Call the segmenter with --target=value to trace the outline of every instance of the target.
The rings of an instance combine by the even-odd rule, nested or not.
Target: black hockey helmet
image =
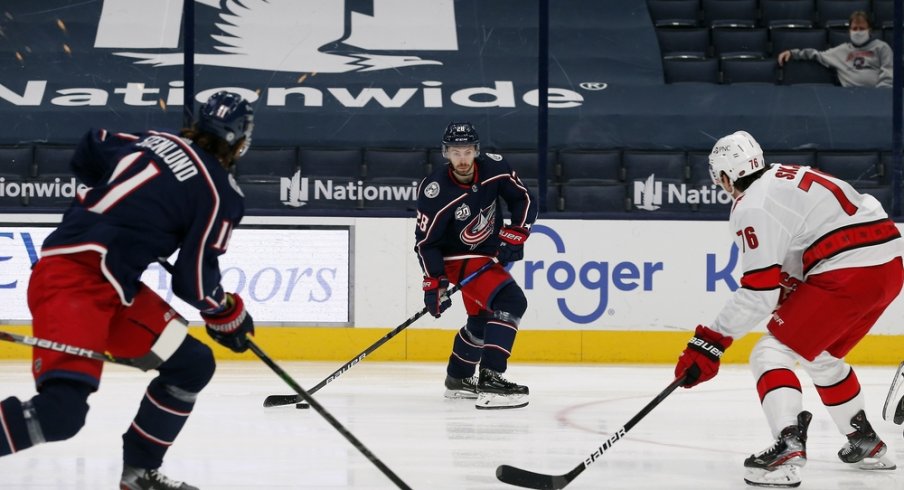
[[[444,157],[448,147],[453,146],[474,146],[479,156],[479,137],[475,127],[469,122],[453,122],[448,125],[443,134],[442,141],[442,148]]]
[[[243,137],[244,141],[238,155],[242,156],[250,146],[253,129],[253,110],[251,106],[241,95],[226,91],[219,91],[210,97],[200,110],[197,125],[199,131],[212,134],[226,141],[229,145],[233,145]]]

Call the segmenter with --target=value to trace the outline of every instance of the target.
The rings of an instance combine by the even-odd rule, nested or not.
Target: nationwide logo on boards
[[[306,205],[309,200],[316,200],[340,203],[345,202],[385,201],[410,203],[415,201],[417,197],[417,181],[412,181],[411,185],[387,185],[366,183],[360,180],[350,181],[340,181],[333,179],[311,179],[307,177],[302,177],[299,170],[290,178],[280,178],[280,201],[284,204],[291,207],[300,207]]]
[[[448,105],[472,108],[514,108],[521,104],[538,106],[538,92],[534,87],[517,88],[512,80],[494,80],[483,86],[444,88],[442,80],[420,80],[406,86],[387,88],[372,85],[353,90],[339,85],[325,87],[302,84],[309,76],[404,69],[412,66],[445,65],[436,57],[460,51],[454,0],[373,0],[372,13],[354,11],[349,0],[194,0],[207,16],[198,15],[198,37],[206,36],[214,45],[196,52],[194,64],[239,69],[300,74],[298,85],[257,87],[216,87],[196,93],[198,101],[221,89],[235,90],[253,102],[260,98],[266,106],[283,107],[290,104],[313,108],[336,104],[350,109],[376,105],[391,109],[417,105],[426,108],[443,108]],[[93,49],[132,60],[137,64],[164,67],[182,65],[181,39],[182,1],[171,0],[163,10],[157,2],[136,2],[132,0],[105,0],[98,21]],[[49,105],[69,107],[104,106],[116,101],[128,106],[179,105],[184,104],[184,83],[180,80],[163,81],[153,87],[139,81],[118,81],[115,86],[67,87],[48,93],[48,80],[28,80],[25,85],[0,83],[0,100],[22,107]],[[581,91],[550,87],[549,108],[560,109],[580,107],[585,102]],[[584,93],[607,89],[605,82],[585,81],[577,84]],[[204,26],[205,19],[215,20]]]
[[[664,182],[655,179],[655,174],[650,174],[647,178],[641,181],[636,179],[633,183],[633,203],[635,208],[640,210],[653,211],[660,209],[664,203],[673,204],[721,204],[728,205],[731,201],[731,196],[723,190],[713,184],[701,186],[694,188],[685,183]]]

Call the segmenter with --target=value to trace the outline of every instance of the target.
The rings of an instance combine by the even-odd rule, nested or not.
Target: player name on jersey
[[[167,165],[179,181],[184,181],[198,174],[198,169],[195,165],[193,160],[179,147],[177,143],[166,137],[153,135],[135,144],[136,146],[149,149],[159,157],[161,161]]]

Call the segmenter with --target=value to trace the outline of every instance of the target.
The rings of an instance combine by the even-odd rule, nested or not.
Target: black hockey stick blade
[[[268,395],[265,399],[263,403],[263,407],[272,407],[279,406],[288,405],[299,402],[301,398],[297,395]]]
[[[538,473],[508,465],[501,465],[497,467],[496,474],[497,479],[508,484],[528,488],[543,490],[556,490],[564,488],[587,468],[591,464],[602,457],[612,446],[616,442],[624,437],[626,433],[678,387],[684,383],[686,376],[682,375],[674,380],[639,412],[621,428],[617,430],[614,434],[583,461],[570,471],[561,475],[551,475]]]
[[[354,358],[346,363],[308,391],[311,394],[315,393],[347,371],[403,330],[428,313],[428,308],[424,307],[404,322],[389,332]],[[263,402],[263,407],[271,407],[295,404],[304,401],[299,395],[268,395]],[[482,273],[498,263],[498,259],[494,258],[489,262],[485,264],[467,276],[446,292],[447,297],[455,293]]]
[[[537,473],[507,465],[500,465],[496,471],[496,477],[502,482],[521,487],[545,490],[551,490],[562,489],[578,476],[587,466],[581,465],[564,475],[549,475]]]

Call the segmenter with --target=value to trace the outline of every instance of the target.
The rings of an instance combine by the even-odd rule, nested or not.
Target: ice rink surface
[[[364,361],[315,394],[324,407],[413,489],[514,489],[494,478],[497,465],[508,464],[542,473],[562,474],[575,467],[672,381],[672,366],[627,366],[512,363],[507,377],[531,388],[531,404],[524,409],[479,411],[469,401],[443,399],[443,363],[387,363]],[[396,486],[312,409],[262,408],[266,395],[291,393],[283,381],[259,361],[220,363],[215,378],[202,395],[184,431],[169,452],[163,468],[166,475],[208,489],[392,489]],[[719,489],[744,489],[742,459],[772,444],[748,367],[728,364],[716,379],[690,390],[678,389],[566,488],[571,489]],[[85,428],[73,439],[37,447],[0,459],[0,489],[115,489],[121,469],[121,435],[133,417],[151,374],[117,366],[107,366],[100,391],[90,398],[91,408]],[[904,469],[869,473],[847,467],[835,457],[843,442],[804,372],[797,370],[804,386],[805,407],[814,413],[808,444],[809,462],[804,469],[802,489],[904,489]],[[867,416],[889,445],[892,459],[904,466],[904,443],[900,426],[882,420],[880,415],[894,367],[856,367],[867,399]],[[12,394],[28,399],[34,393],[27,362],[0,362],[0,399]],[[311,387],[339,367],[341,363],[280,362],[303,387]]]

